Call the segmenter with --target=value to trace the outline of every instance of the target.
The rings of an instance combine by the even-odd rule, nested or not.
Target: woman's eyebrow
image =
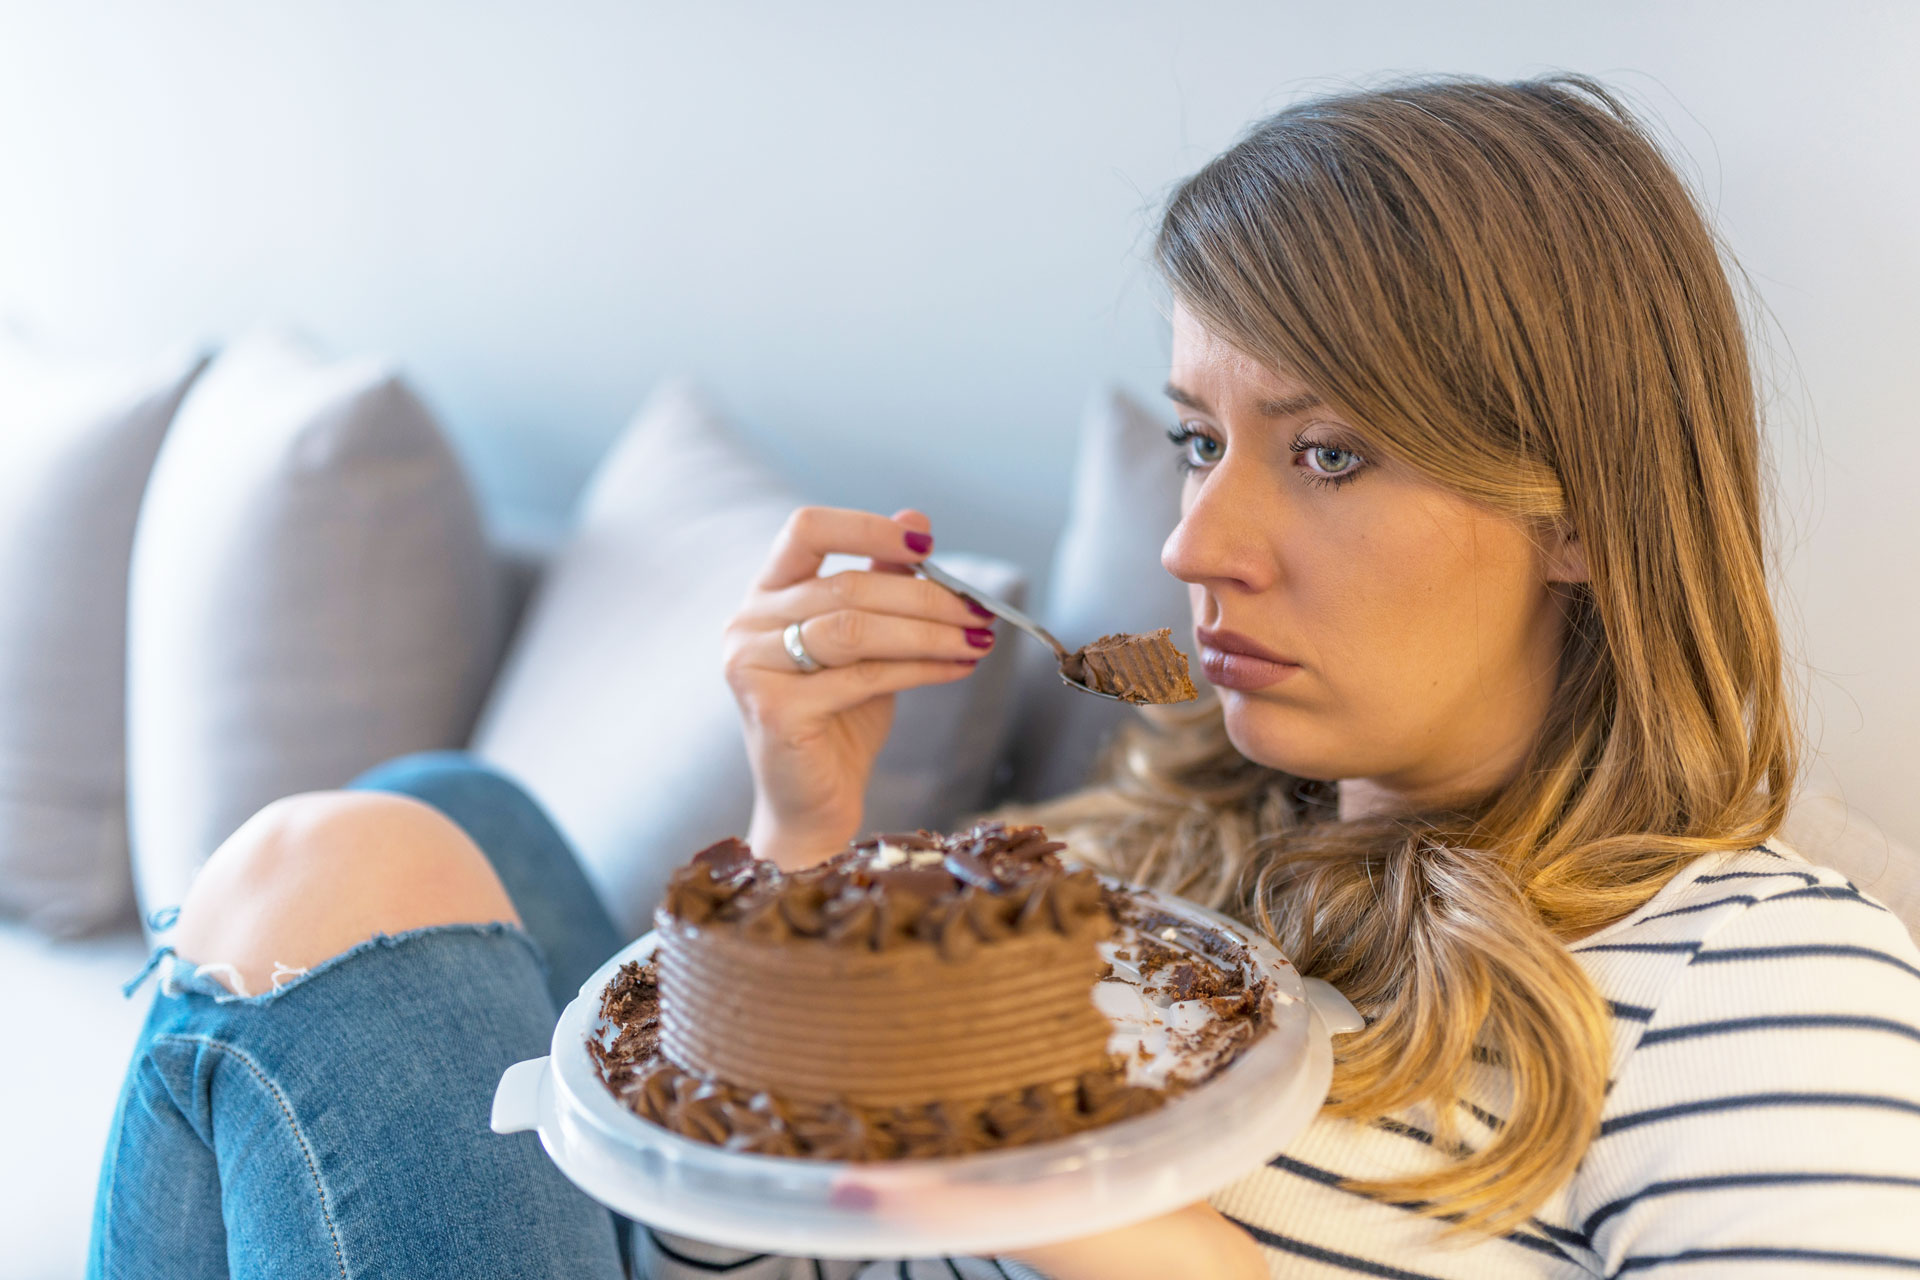
[[[1257,411],[1262,417],[1277,418],[1291,417],[1314,408],[1324,407],[1326,402],[1316,394],[1308,391],[1294,395],[1260,402],[1256,406]],[[1207,406],[1199,397],[1170,382],[1163,389],[1163,394],[1172,402],[1194,409],[1207,411]]]

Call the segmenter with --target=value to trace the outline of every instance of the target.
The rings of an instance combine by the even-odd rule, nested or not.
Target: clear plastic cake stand
[[[731,1152],[681,1136],[628,1111],[607,1090],[585,1045],[598,1026],[601,994],[623,963],[648,958],[656,942],[651,932],[617,954],[586,982],[558,1019],[548,1057],[519,1062],[505,1070],[494,1097],[491,1128],[502,1134],[534,1129],[558,1168],[588,1195],[629,1218],[696,1239],[756,1251],[834,1258],[994,1254],[1112,1229],[1190,1204],[1262,1165],[1307,1126],[1327,1096],[1332,1064],[1330,1036],[1362,1026],[1351,1005],[1328,984],[1301,976],[1272,946],[1226,917],[1174,898],[1142,895],[1154,907],[1226,934],[1247,947],[1254,972],[1268,979],[1270,1030],[1212,1079],[1142,1116],[1046,1143],[945,1159],[851,1163]]]

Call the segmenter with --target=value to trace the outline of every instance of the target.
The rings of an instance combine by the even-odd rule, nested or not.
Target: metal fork
[[[928,560],[923,560],[913,567],[917,574],[973,602],[1049,646],[1063,664],[1073,653],[1043,627],[1013,606],[985,594],[954,577]],[[1068,677],[1063,670],[1060,674],[1061,681],[1070,687],[1093,696],[1119,701],[1123,699]]]

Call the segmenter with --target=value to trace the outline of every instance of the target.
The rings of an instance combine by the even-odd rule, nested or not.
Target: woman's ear
[[[1556,519],[1548,523],[1543,540],[1547,581],[1557,583],[1586,583],[1589,579],[1588,567],[1583,546],[1576,531],[1563,519]]]

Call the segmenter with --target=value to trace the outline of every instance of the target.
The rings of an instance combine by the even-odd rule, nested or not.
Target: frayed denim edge
[[[397,947],[419,938],[446,933],[514,937],[526,947],[545,981],[549,976],[548,963],[540,946],[521,925],[502,921],[480,923],[456,923],[426,926],[393,934],[378,933],[308,969],[294,969],[276,964],[273,989],[259,994],[238,994],[223,985],[210,975],[219,970],[233,971],[232,965],[216,961],[190,967],[170,945],[158,946],[141,969],[122,986],[123,995],[130,998],[163,961],[171,961],[168,971],[161,976],[160,996],[196,995],[210,998],[216,1003],[265,1004],[372,949]]]

